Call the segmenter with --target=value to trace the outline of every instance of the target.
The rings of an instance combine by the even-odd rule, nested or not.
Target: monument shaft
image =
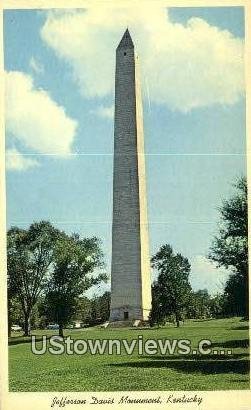
[[[137,66],[138,62],[130,35],[127,29],[116,51],[115,100],[114,143],[113,203],[112,250],[111,297],[110,321],[133,319],[147,320],[151,307],[151,287],[149,254],[145,173],[143,119],[140,86]]]

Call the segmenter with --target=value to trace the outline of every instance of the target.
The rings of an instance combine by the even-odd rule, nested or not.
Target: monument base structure
[[[112,251],[110,322],[120,321],[129,323],[136,320],[147,321],[151,308],[151,281],[148,236],[145,167],[143,122],[143,117],[138,65],[138,58],[135,54],[134,47],[129,31],[126,30],[116,50],[115,101],[114,138],[113,200]]]
[[[119,307],[111,308],[110,316],[109,321],[112,322],[121,321],[126,323],[133,322],[136,320],[139,320],[143,322],[148,320],[150,312],[150,309],[145,309],[145,310],[138,308],[133,308],[133,307],[129,305],[124,307],[123,306]]]

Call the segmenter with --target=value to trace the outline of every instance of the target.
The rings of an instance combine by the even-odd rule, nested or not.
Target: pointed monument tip
[[[128,28],[127,28],[117,48],[117,49],[122,48],[134,48],[134,45],[129,31]]]

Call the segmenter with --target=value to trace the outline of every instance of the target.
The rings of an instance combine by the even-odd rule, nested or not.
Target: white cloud
[[[24,73],[16,71],[11,71],[6,73],[6,97],[5,101],[6,107],[6,130],[28,148],[33,150],[37,153],[49,154],[66,155],[70,153],[76,130],[77,125],[76,121],[67,116],[63,107],[58,105],[50,96],[47,92],[34,86],[32,78]]]
[[[44,73],[44,69],[43,65],[32,56],[29,62],[30,67],[34,70],[34,72],[38,74],[42,74]]]
[[[39,166],[39,162],[37,160],[29,158],[23,155],[14,148],[10,149],[6,149],[6,169],[11,170],[21,171],[26,170],[33,167]]]
[[[108,107],[104,106],[100,106],[94,111],[92,112],[94,113],[100,117],[103,118],[109,119],[113,119],[114,115],[114,105]]]
[[[73,77],[79,86],[82,94],[87,97],[103,97],[113,91],[114,83],[115,49],[127,25],[137,46],[142,64],[143,76],[148,83],[150,98],[155,102],[165,104],[172,109],[176,109],[185,112],[193,108],[212,105],[216,103],[225,104],[232,104],[236,102],[244,90],[243,55],[243,41],[233,36],[230,32],[208,24],[205,20],[198,18],[191,18],[186,25],[171,22],[166,9],[154,4],[151,10],[149,5],[145,8],[140,5],[135,6],[131,9],[108,8],[107,6],[91,7],[83,11],[49,12],[41,32],[42,38],[56,53],[61,58],[71,65],[73,72]]]
[[[217,268],[215,263],[211,262],[205,256],[201,255],[196,255],[191,262],[191,277],[190,275],[191,284],[194,290],[204,289],[208,289],[209,293],[214,294],[223,290],[225,282],[229,276],[230,272],[223,268]]]

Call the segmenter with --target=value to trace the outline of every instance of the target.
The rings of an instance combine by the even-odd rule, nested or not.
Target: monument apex
[[[134,45],[129,31],[128,28],[127,28],[117,48],[117,49],[126,48],[134,48]]]

